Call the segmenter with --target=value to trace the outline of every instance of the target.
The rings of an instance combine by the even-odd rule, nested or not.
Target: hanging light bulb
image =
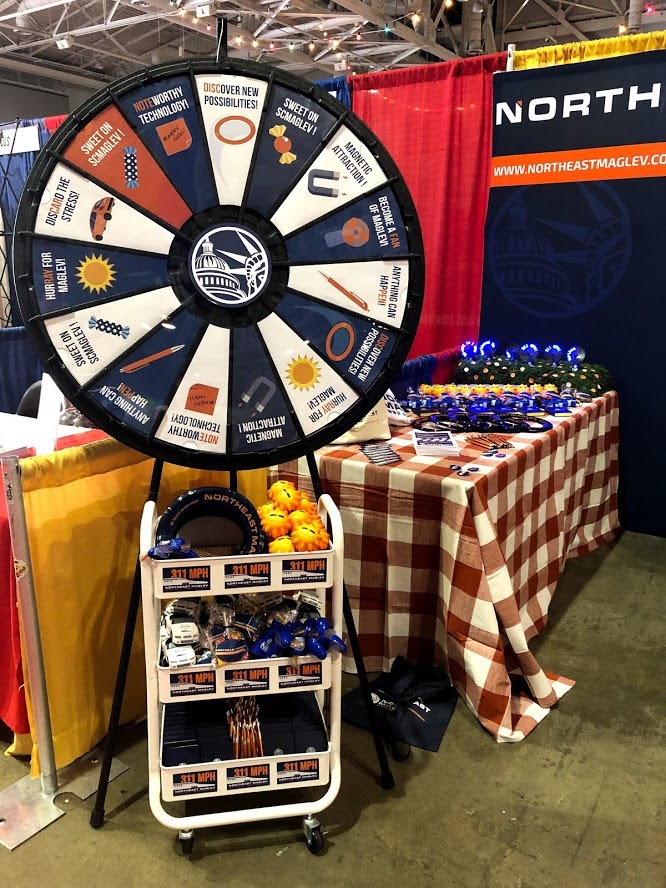
[[[334,50],[337,50],[339,46],[340,42],[339,39],[334,39],[332,42],[332,46]]]
[[[390,25],[389,24],[385,24],[384,28],[384,32],[385,34],[389,34],[391,31],[392,30]]]
[[[193,17],[193,24],[198,24],[199,20],[197,17]]]
[[[362,36],[360,32],[356,34],[356,41],[360,41],[362,40]]]
[[[259,44],[257,40],[255,39],[253,39],[252,43],[252,47],[256,49],[257,48]]]
[[[451,9],[454,5],[455,0],[444,0],[445,9],[446,8]]]
[[[314,51],[315,47],[315,43],[311,41],[309,44],[309,49],[310,51]]]
[[[272,40],[269,44],[269,51],[273,52],[275,49],[275,44]]]
[[[238,46],[244,45],[243,44],[243,40],[242,36],[238,35],[235,37],[235,41]]]
[[[206,25],[206,29],[209,33],[212,29],[212,26],[209,24]]]
[[[413,26],[416,27],[420,21],[421,16],[418,12],[414,12],[411,16],[411,21]]]
[[[627,32],[627,27],[624,23],[619,25],[618,30],[618,34],[623,34]]]
[[[288,49],[293,52],[295,48],[294,43],[292,42],[290,42]]]

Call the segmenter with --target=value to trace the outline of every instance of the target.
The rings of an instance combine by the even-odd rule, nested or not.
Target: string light
[[[243,44],[243,40],[242,36],[238,35],[235,37],[235,41],[238,46],[244,45]]]
[[[451,9],[454,5],[455,0],[444,0],[445,9],[446,8]]]
[[[624,24],[620,24],[618,28],[619,35],[620,34],[624,34],[627,30],[627,26]]]
[[[385,24],[384,28],[384,32],[385,34],[389,34],[390,33],[392,29],[390,25],[389,24]]]
[[[259,44],[257,40],[255,38],[252,42],[252,47],[256,49],[257,48]]]
[[[275,49],[275,44],[272,40],[269,44],[269,51],[273,52]]]
[[[193,17],[193,24],[198,24],[199,20],[197,17]]]
[[[362,40],[362,36],[361,33],[357,33],[356,36],[356,41],[360,41]]]
[[[206,25],[206,30],[210,32],[212,30],[212,26],[209,24]]]
[[[650,3],[649,3],[645,6],[645,10],[644,10],[646,14],[653,14],[655,11],[655,6]]]
[[[411,21],[413,26],[416,27],[420,21],[421,16],[418,12],[414,12],[411,16]]]
[[[315,43],[311,41],[309,44],[309,49],[310,51],[314,51],[315,47]]]
[[[293,52],[295,48],[294,44],[292,41],[289,45],[289,50]]]
[[[337,50],[339,46],[340,42],[338,39],[334,39],[332,42],[332,46],[334,50]]]

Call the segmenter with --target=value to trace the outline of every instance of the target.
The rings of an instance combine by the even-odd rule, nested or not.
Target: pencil
[[[160,359],[177,352],[184,348],[185,344],[181,344],[163,350],[120,368],[120,373],[132,373]]]
[[[368,303],[366,302],[354,293],[346,288],[333,278],[327,275],[323,271],[318,271],[331,285],[361,308],[366,311],[368,310]]]

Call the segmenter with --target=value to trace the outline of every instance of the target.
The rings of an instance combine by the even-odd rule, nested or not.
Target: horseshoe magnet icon
[[[335,198],[339,195],[339,189],[328,185],[317,184],[315,180],[336,181],[340,179],[340,173],[335,171],[318,169],[312,169],[308,175],[308,189],[310,193],[316,196],[323,196]]]
[[[264,376],[260,376],[254,382],[250,389],[243,393],[239,407],[246,405],[249,403],[259,386],[265,386],[266,391],[262,399],[255,401],[254,406],[255,411],[259,413],[263,412],[266,406],[273,396],[276,390],[275,384]]]

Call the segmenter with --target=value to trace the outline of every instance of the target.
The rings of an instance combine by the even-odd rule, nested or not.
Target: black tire
[[[180,496],[166,508],[158,523],[156,533],[156,543],[159,544],[178,537],[180,529],[187,523],[197,518],[208,516],[218,516],[230,520],[240,528],[243,538],[238,554],[243,555],[257,554],[266,551],[265,538],[256,509],[247,498],[227,488],[221,487],[202,487],[190,490]]]
[[[193,836],[189,838],[180,839],[181,849],[183,856],[188,856],[192,854],[194,847],[194,838]]]
[[[324,844],[324,838],[320,827],[316,827],[311,832],[309,840],[306,836],[306,845],[309,851],[314,855],[318,854],[323,850]]]
[[[108,212],[104,214],[103,217],[106,221],[110,221],[112,218],[112,214]]]

